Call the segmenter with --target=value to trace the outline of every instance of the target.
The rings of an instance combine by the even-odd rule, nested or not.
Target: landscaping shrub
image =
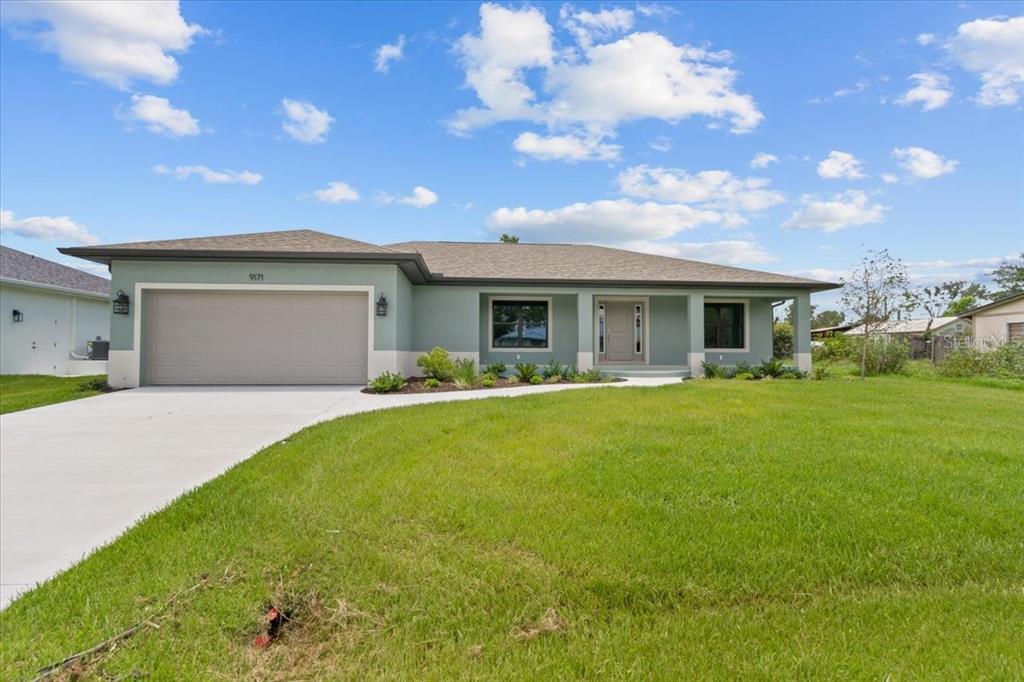
[[[442,383],[441,381],[432,377],[430,377],[424,380],[424,387],[428,389],[436,389],[441,387]]]
[[[828,378],[831,373],[828,367],[823,365],[814,365],[812,371],[813,379],[818,380],[823,380]]]
[[[433,348],[431,351],[420,356],[417,360],[417,366],[423,370],[426,377],[436,379],[441,382],[450,381],[454,378],[455,364],[448,351],[443,348],[438,346]]]
[[[546,366],[543,371],[543,379],[550,379],[556,376],[560,378],[563,376],[564,370],[563,366],[556,361],[552,360],[551,363]]]
[[[762,376],[774,378],[780,377],[784,371],[784,366],[782,360],[775,358],[772,358],[763,360],[758,369],[758,370]]]
[[[507,384],[514,385],[520,383],[521,381],[518,375],[514,374],[506,378]]]
[[[733,379],[738,380],[754,380],[755,378],[754,374],[750,372],[742,372],[740,373],[736,373],[733,377]]]
[[[793,354],[794,333],[793,326],[787,322],[774,323],[773,332],[773,357],[778,358],[791,357]]]
[[[531,382],[533,377],[538,376],[538,368],[536,364],[530,363],[525,363],[517,362],[514,366],[514,374],[520,381],[527,382]]]
[[[459,390],[463,390],[471,388],[473,384],[466,381],[460,377],[456,377],[453,382],[454,387]]]
[[[721,378],[725,379],[730,378],[735,373],[727,367],[711,362],[704,361],[702,364],[705,378]]]
[[[904,340],[886,339],[882,337],[873,337],[866,340],[861,338],[851,342],[848,353],[848,358],[860,365],[863,344],[867,343],[866,375],[875,375],[898,374],[904,373],[910,358],[910,352],[908,344]]]
[[[369,387],[376,393],[388,393],[402,390],[406,386],[406,381],[404,377],[401,373],[393,373],[386,371],[381,374],[369,382]]]
[[[604,381],[604,377],[598,368],[594,367],[584,372],[577,372],[571,379],[576,383],[598,383]]]
[[[544,379],[545,383],[555,384],[562,381],[562,376],[557,374],[551,376]]]
[[[481,379],[481,385],[486,388],[493,388],[496,384],[496,380],[493,375],[485,374]]]
[[[825,338],[821,345],[812,345],[812,358],[814,362],[827,361],[840,361],[846,359],[851,359],[850,349],[851,347],[850,337],[840,334]]]
[[[486,365],[484,369],[484,374],[489,374],[496,378],[503,376],[507,370],[506,364],[502,362],[493,362]]]
[[[543,377],[538,374],[534,373],[529,379],[529,383],[536,385],[542,384],[544,380]]]
[[[576,377],[579,373],[577,366],[573,364],[566,366],[563,374],[563,378],[569,381],[574,381]]]
[[[472,385],[476,383],[478,379],[475,361],[470,358],[463,358],[454,361],[454,367],[453,376],[456,382],[461,381],[467,385]]]
[[[963,348],[950,353],[936,368],[939,375],[947,377],[977,377],[984,376],[1009,379],[1024,379],[1024,344],[1012,341],[984,354],[972,348]]]

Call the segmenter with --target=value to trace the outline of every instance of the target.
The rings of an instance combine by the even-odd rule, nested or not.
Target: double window
[[[549,347],[549,322],[550,306],[548,300],[492,300],[491,305],[491,347],[497,349],[545,349]]]
[[[745,304],[738,302],[710,302],[704,304],[704,345],[706,349],[741,349],[745,347]]]

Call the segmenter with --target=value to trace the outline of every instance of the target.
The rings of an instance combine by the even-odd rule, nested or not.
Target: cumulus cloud
[[[887,207],[872,202],[867,193],[859,190],[852,190],[834,195],[829,199],[823,199],[813,195],[804,195],[801,199],[802,208],[798,209],[782,226],[787,229],[819,229],[825,232],[832,232],[849,227],[882,222]]]
[[[896,105],[907,106],[921,102],[923,111],[931,111],[945,106],[951,99],[953,92],[950,87],[950,80],[945,74],[931,72],[911,74],[907,79],[916,81],[917,85],[913,87],[900,97],[895,100]]]
[[[865,177],[861,168],[861,162],[851,153],[833,150],[829,153],[828,157],[820,162],[817,167],[817,172],[820,177],[828,179],[859,179]]]
[[[757,212],[784,202],[786,198],[780,193],[768,189],[769,180],[761,178],[740,178],[725,170],[707,170],[691,174],[684,170],[641,165],[624,170],[616,179],[621,192],[630,196],[681,204],[693,204],[702,208],[734,211]],[[732,226],[746,222],[736,216],[731,216]]]
[[[281,102],[284,114],[287,120],[282,123],[283,130],[294,139],[306,143],[323,143],[329,130],[335,119],[331,117],[326,110],[319,109],[308,101],[300,101],[284,98]]]
[[[732,266],[753,265],[769,263],[778,260],[754,240],[720,240],[722,241],[669,243],[661,242],[639,242],[623,244],[624,248],[653,254],[715,263]]]
[[[894,148],[891,155],[898,161],[900,166],[912,176],[919,179],[929,179],[953,172],[958,164],[958,161],[946,159],[932,151],[919,147]]]
[[[659,152],[666,152],[671,150],[672,146],[672,141],[669,137],[662,135],[655,137],[649,144],[649,147],[653,150]]]
[[[572,135],[559,135],[541,136],[531,132],[524,132],[515,139],[512,146],[519,152],[540,160],[559,160],[572,163],[590,160],[616,160],[619,156],[621,146],[602,143],[598,137],[579,137]]]
[[[916,43],[922,46],[927,46],[933,44],[936,40],[936,35],[929,33],[921,33],[916,36]]]
[[[774,163],[778,163],[779,161],[778,157],[772,154],[762,152],[758,152],[749,164],[752,169],[763,169]]]
[[[721,214],[680,204],[641,203],[625,199],[576,203],[552,210],[502,207],[492,212],[487,219],[487,227],[495,233],[514,231],[518,235],[536,241],[618,242],[663,239],[704,224],[721,222]]]
[[[375,53],[375,71],[385,74],[389,71],[391,61],[397,61],[402,60],[405,43],[405,36],[400,34],[395,44],[385,44],[378,47]]]
[[[151,95],[140,95],[136,94],[131,96],[131,105],[127,111],[119,114],[125,121],[142,123],[151,132],[175,138],[198,135],[200,131],[199,123],[187,110],[174,107],[168,99]]]
[[[1024,16],[1003,19],[979,19],[961,24],[955,33],[943,46],[955,64],[981,77],[981,87],[975,99],[980,106],[1012,106],[1021,101],[1021,94],[1024,87]]]
[[[99,239],[90,233],[85,226],[76,222],[67,216],[52,217],[48,216],[36,216],[19,219],[15,219],[15,214],[9,210],[0,210],[0,232],[7,232],[24,237],[52,241],[69,242],[84,245],[91,245],[99,243]]]
[[[411,194],[397,199],[398,203],[415,207],[416,208],[425,208],[437,203],[439,198],[437,194],[424,186],[415,186]]]
[[[215,171],[204,165],[181,165],[171,168],[161,164],[154,167],[154,172],[163,175],[172,175],[182,180],[194,176],[200,177],[205,183],[214,184],[232,184],[255,185],[260,183],[263,178],[261,174],[249,171],[239,171],[227,170]]]
[[[317,200],[326,203],[331,203],[354,202],[359,200],[360,196],[357,190],[345,182],[341,181],[330,181],[327,187],[313,192],[313,197]]]
[[[481,105],[458,110],[449,122],[450,131],[459,135],[502,121],[526,121],[548,125],[558,133],[583,130],[586,136],[613,136],[619,123],[648,117],[673,122],[698,115],[730,122],[733,133],[750,132],[763,118],[752,97],[734,89],[739,73],[729,66],[731,53],[687,45],[677,45],[656,32],[637,32],[615,37],[631,28],[633,15],[629,10],[606,10],[580,13],[569,7],[562,11],[562,24],[576,37],[577,49],[555,50],[552,27],[540,9],[528,6],[517,9],[486,3],[481,6],[479,33],[462,35],[455,46],[465,73],[465,85],[474,91]],[[527,78],[534,74],[542,86],[535,90]]]
[[[171,53],[186,52],[196,36],[206,32],[200,25],[187,23],[181,14],[178,0],[139,2],[131,1],[107,0],[100,2],[32,2],[4,3],[4,20],[18,25],[17,36],[26,36],[45,50],[56,54],[67,69],[89,76],[119,89],[128,89],[134,80],[142,80],[164,85],[172,83],[178,78],[180,66]]]

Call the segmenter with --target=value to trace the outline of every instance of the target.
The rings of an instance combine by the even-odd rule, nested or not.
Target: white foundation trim
[[[812,367],[812,353],[795,353],[794,357],[797,369],[806,372],[810,371]]]
[[[687,361],[691,371],[691,376],[695,377],[704,377],[704,371],[703,364],[705,360],[705,353],[694,353],[692,352],[687,354]]]
[[[208,291],[235,291],[252,293],[261,291],[278,292],[312,292],[367,293],[367,364],[368,380],[391,367],[396,367],[397,359],[395,351],[379,351],[384,355],[377,357],[374,348],[375,308],[375,287],[371,285],[245,284],[137,282],[134,288],[133,348],[129,351],[110,351],[108,383],[118,388],[136,387],[140,385],[141,357],[141,329],[143,292],[147,290]],[[119,356],[115,362],[115,353]],[[122,383],[114,384],[115,380]]]
[[[594,366],[593,352],[578,352],[577,357],[576,366],[578,371],[583,372],[587,371],[593,368]]]

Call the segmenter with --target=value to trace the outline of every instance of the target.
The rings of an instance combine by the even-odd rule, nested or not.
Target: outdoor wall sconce
[[[12,309],[12,322],[17,323],[23,322],[24,318],[23,312],[17,309]]]
[[[125,315],[129,313],[129,304],[130,300],[128,295],[123,290],[119,290],[116,297],[112,302],[112,309],[114,314],[123,314]]]
[[[376,311],[376,315],[384,318],[387,314],[387,309],[388,303],[384,295],[382,293],[377,300],[375,305]]]

